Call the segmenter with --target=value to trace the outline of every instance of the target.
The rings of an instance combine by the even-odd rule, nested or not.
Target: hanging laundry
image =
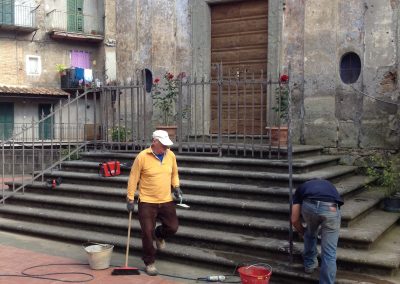
[[[77,81],[85,79],[84,78],[84,69],[82,68],[75,68],[75,78]]]
[[[92,82],[93,80],[93,74],[92,69],[84,69],[84,78],[85,82]]]

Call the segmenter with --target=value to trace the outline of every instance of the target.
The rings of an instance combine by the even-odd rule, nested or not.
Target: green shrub
[[[400,191],[400,166],[398,158],[383,157],[376,155],[369,157],[367,162],[366,171],[368,176],[375,178],[378,184],[386,188],[385,195],[388,197],[393,195]]]
[[[128,138],[131,133],[131,131],[122,126],[113,127],[111,130],[111,138],[113,142],[123,142],[128,141]]]

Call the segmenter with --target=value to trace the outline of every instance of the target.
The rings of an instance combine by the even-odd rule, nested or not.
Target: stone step
[[[254,159],[246,158],[212,157],[205,157],[191,156],[177,155],[178,167],[188,168],[193,167],[199,168],[235,170],[269,172],[287,172],[288,166],[287,160]],[[293,171],[296,173],[300,173],[305,172],[329,165],[336,165],[340,158],[339,156],[321,155],[311,156],[313,157],[295,158],[293,160]],[[113,158],[118,160],[122,163],[127,163],[132,164],[134,159],[137,155],[137,153],[127,154],[118,154],[117,157]],[[63,163],[63,168],[79,168],[84,165],[81,164],[82,160],[76,161],[67,161]],[[103,161],[110,159],[110,156],[103,157],[99,155],[97,161],[90,160],[98,164]]]
[[[259,235],[281,237],[286,237],[288,233],[288,204],[270,203],[263,201],[240,201],[236,202],[232,199],[190,195],[185,195],[191,206],[191,210],[177,210],[183,224],[205,228],[223,229],[227,231],[244,233],[252,227],[252,232],[255,236]],[[11,204],[25,204],[30,207],[36,205],[42,207],[69,210],[66,204],[74,204],[70,206],[77,212],[88,212],[92,211],[99,212],[105,218],[109,216],[124,216],[125,189],[113,188],[99,188],[88,186],[76,186],[69,184],[63,184],[54,190],[44,188],[42,183],[35,183],[28,188],[26,193],[10,200]],[[396,222],[395,215],[391,218],[386,218],[385,222],[381,222],[379,229],[371,233],[368,229],[369,214],[362,220],[354,225],[350,229],[342,228],[340,246],[366,248],[372,245],[376,239]],[[233,210],[244,210],[245,214],[234,215]],[[66,195],[69,191],[78,192],[78,196],[70,196]],[[32,192],[30,187],[36,187],[38,191]],[[342,206],[342,211],[347,212],[346,206]],[[226,206],[225,210],[218,209],[222,206]],[[200,207],[196,207],[196,203],[201,203]],[[253,213],[259,209],[260,214]],[[113,201],[110,196],[117,197]],[[76,203],[81,207],[75,208]],[[236,222],[226,221],[232,219]],[[86,206],[89,201],[91,206]],[[102,195],[104,199],[99,199]]]
[[[219,265],[227,267],[234,267],[239,263],[254,261],[269,263],[273,268],[274,273],[286,275],[288,278],[291,275],[315,281],[317,275],[306,276],[301,271],[301,264],[289,268],[285,261],[280,261],[275,258],[268,258],[227,251],[208,249],[203,247],[199,248],[183,244],[167,243],[166,249],[158,253],[160,258],[171,259],[190,260],[199,263],[205,263]],[[86,241],[114,244],[119,251],[124,249],[126,240],[125,236],[106,233],[95,232],[81,229],[60,227],[15,220],[0,217],[0,229],[7,231],[17,232],[27,234],[43,236],[71,241],[85,243]],[[383,250],[366,251],[351,249],[343,249],[339,248],[337,252],[337,261],[339,267],[346,267],[351,266],[359,272],[369,273],[370,272],[386,275],[393,273],[400,264],[399,248],[391,246]],[[253,243],[252,245],[256,247],[260,246],[271,247],[281,254],[289,249],[286,241],[274,241],[269,244],[267,239],[266,242]],[[141,240],[135,236],[132,236],[130,246],[131,250],[131,254],[139,256],[139,251],[141,251]],[[302,243],[294,243],[294,251],[297,256],[302,252]]]
[[[342,227],[350,227],[357,222],[369,214],[369,213],[377,208],[381,200],[384,196],[384,191],[381,189],[373,188],[369,188],[345,200],[345,204],[341,207],[342,223]]]
[[[215,181],[199,181],[180,179],[181,187],[185,194],[219,197],[228,197],[232,199],[253,200],[261,200],[283,202],[288,202],[289,198],[289,191],[288,187],[271,186],[266,187],[250,184],[245,184],[227,183]],[[108,178],[100,178],[95,174],[89,174],[83,175],[80,173],[69,173],[54,171],[52,177],[62,176],[65,179],[60,187],[68,194],[84,195],[93,194],[93,199],[104,198],[101,196],[109,194],[109,198],[118,198],[126,195],[126,189],[128,178],[123,176]],[[364,176],[351,176],[340,179],[335,185],[344,200],[352,196],[367,185],[371,183],[374,179]],[[66,182],[75,177],[80,178],[83,176],[87,179],[101,180],[114,181],[116,183],[106,184],[106,186],[104,181],[100,186],[93,185],[95,182],[85,184],[68,184]],[[30,185],[31,190],[43,188],[43,184],[39,182]],[[20,183],[15,183],[17,187],[21,185]],[[296,191],[293,188],[293,193]]]
[[[255,211],[275,213],[284,219],[289,212],[289,207],[287,204],[273,201],[253,201],[241,199],[230,199],[222,197],[218,197],[198,196],[185,193],[185,203],[202,208],[210,206],[207,210],[216,211],[217,208],[221,210],[225,207],[228,211],[235,208],[240,209],[248,213],[246,209],[250,208]],[[355,222],[361,218],[370,210],[377,206],[379,204],[379,200],[383,197],[383,193],[381,190],[369,189],[347,199],[341,209],[342,213],[342,220],[343,226],[349,226],[350,222]],[[117,185],[120,185],[120,181],[124,178],[126,183],[127,177],[119,177],[108,178],[110,179],[118,181]],[[88,178],[89,175],[85,175],[81,173],[67,173],[71,175]],[[64,183],[58,188],[60,189],[73,187],[73,185],[66,186]],[[103,190],[104,192],[113,191],[106,186],[105,186]],[[48,194],[50,190],[44,189],[43,193]],[[341,189],[344,189],[345,182],[341,184]],[[107,179],[96,176],[93,178],[102,179]],[[52,173],[56,176],[63,176],[56,173]],[[121,200],[123,200],[123,194],[119,193],[121,196]],[[102,191],[102,189],[95,188],[98,190]],[[264,217],[268,216],[266,213]]]
[[[400,218],[400,213],[391,213],[380,210],[375,210],[370,212],[367,216],[351,226],[351,228],[341,228],[340,232],[339,245],[346,247],[346,244],[350,243],[352,247],[356,247],[364,249],[368,249],[378,242],[375,242],[386,233],[385,232],[391,229],[396,223]]]
[[[192,168],[179,167],[179,174],[181,179],[208,181],[214,181],[216,178],[220,182],[236,183],[241,184],[253,184],[265,186],[280,186],[287,185],[289,177],[287,173],[256,172],[252,171],[229,170],[219,169],[217,172],[215,169],[197,168],[192,167]],[[354,174],[357,168],[353,166],[346,166],[336,165],[334,166],[328,166],[321,169],[299,174],[293,174],[293,183],[296,185],[316,177],[332,180],[334,180],[347,175]],[[95,162],[79,161],[73,162],[65,162],[66,167],[72,165],[79,166],[82,172],[89,173],[98,173],[99,164]],[[121,178],[121,176],[113,177],[113,179]],[[74,173],[78,172],[74,167]]]
[[[15,196],[11,199],[9,199],[7,204],[11,207],[16,205],[32,207],[39,207],[54,210],[61,210],[67,212],[71,210],[82,213],[99,214],[103,217],[111,216],[120,217],[124,217],[126,212],[126,206],[125,199],[122,199],[121,202],[98,200],[94,201],[90,199],[85,200],[81,198],[61,197],[56,195],[38,194],[33,194],[25,193],[24,195],[20,194]],[[179,216],[182,224],[195,224],[200,227],[220,228],[222,230],[234,232],[244,232],[252,228],[254,233],[259,234],[264,231],[268,232],[277,232],[282,231],[282,228],[276,225],[283,221],[275,220],[271,220],[255,216],[236,216],[233,218],[231,214],[214,212],[208,211],[199,213],[198,211],[181,209],[177,206],[177,213]]]
[[[282,146],[280,147],[258,146],[252,151],[251,147],[243,147],[243,145],[238,145],[238,153],[247,158],[261,158],[265,159],[280,158],[285,158],[287,155],[287,148]],[[215,156],[218,154],[216,145],[212,145],[200,143],[191,142],[191,145],[185,144],[182,148],[182,153],[178,152],[179,143],[175,143],[171,148],[176,155],[195,156],[210,157]],[[132,159],[132,154],[140,152],[137,150],[134,151],[130,150],[126,150],[123,148],[119,149],[115,148],[115,150],[105,152],[101,151],[93,151],[80,154],[86,160],[96,161],[100,162],[104,160],[116,159],[128,161]],[[293,157],[307,157],[320,154],[324,148],[318,145],[293,145],[292,150]],[[233,157],[239,156],[236,153],[236,148],[232,145],[223,145],[221,149],[224,157],[234,156]],[[246,155],[242,154],[246,151]]]
[[[68,212],[49,209],[27,207],[23,206],[8,206],[8,208],[0,208],[0,214],[4,217],[12,218],[18,216],[17,220],[34,222],[38,224],[42,224],[72,228],[89,230],[95,232],[111,233],[122,236],[126,234],[127,226],[126,218],[127,214],[125,211],[125,218],[119,217],[104,216],[96,218],[96,215],[74,212]],[[283,247],[283,242],[278,240],[285,238],[274,238],[263,236],[252,236],[245,231],[242,233],[236,233],[232,232],[228,235],[225,230],[192,227],[181,225],[179,231],[171,242],[179,244],[185,244],[193,246],[200,246],[204,248],[230,250],[234,247],[236,252],[249,253],[253,255],[264,256],[268,254],[276,253],[276,247]],[[133,218],[133,223],[132,234],[140,237],[140,228],[137,219]],[[274,226],[278,225],[284,223],[278,221]],[[286,227],[288,226],[288,222],[286,222]]]

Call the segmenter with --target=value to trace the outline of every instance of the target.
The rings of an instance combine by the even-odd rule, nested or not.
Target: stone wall
[[[398,84],[399,58],[399,28],[399,1],[364,1],[320,0],[300,1],[286,1],[284,29],[285,40],[283,46],[286,64],[291,64],[293,90],[293,100],[296,104],[294,110],[296,131],[295,132],[295,142],[303,142],[307,144],[319,144],[330,147],[349,148],[377,148],[400,149],[400,117]],[[352,51],[361,57],[361,75],[353,85],[344,84],[340,77],[339,63],[344,53]],[[297,26],[296,23],[305,23]]]

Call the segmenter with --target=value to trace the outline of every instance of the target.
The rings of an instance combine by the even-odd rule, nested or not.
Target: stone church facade
[[[178,73],[183,71],[191,76],[210,78],[216,48],[225,51],[224,42],[232,47],[220,58],[228,58],[226,65],[235,58],[241,66],[259,66],[263,61],[266,77],[273,81],[278,79],[280,74],[289,74],[292,92],[293,110],[294,143],[316,144],[336,148],[367,148],[400,149],[400,104],[398,83],[399,63],[399,0],[359,0],[355,1],[335,0],[249,0],[243,1],[209,0],[120,0],[116,2],[116,39],[117,79],[128,83],[140,69],[149,68],[156,77],[167,71]],[[214,35],[225,22],[225,39]],[[274,89],[268,87],[266,93],[270,97]],[[240,21],[240,25],[236,28],[235,23]]]

